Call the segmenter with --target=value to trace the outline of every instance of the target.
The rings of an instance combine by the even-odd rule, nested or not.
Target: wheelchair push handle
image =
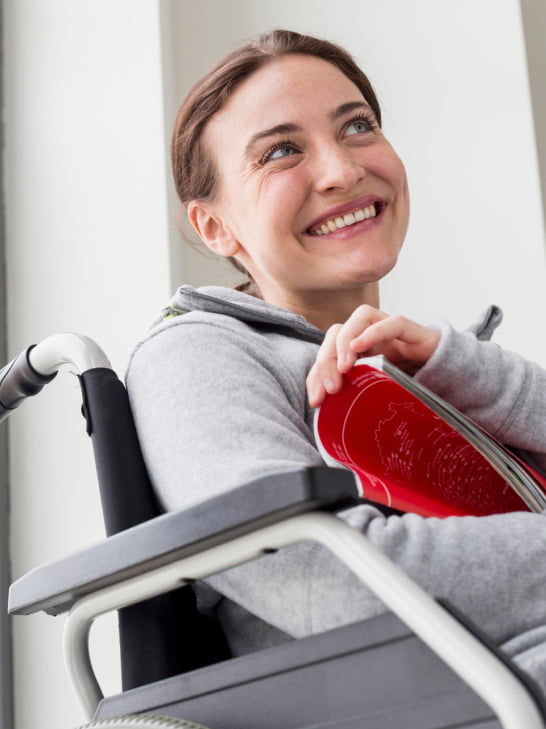
[[[13,360],[0,370],[0,421],[6,418],[23,400],[40,392],[44,385],[53,379],[57,373],[43,375],[35,370],[30,363],[29,357],[32,347],[22,352]]]
[[[48,337],[38,344],[30,346],[0,370],[0,422],[4,419],[28,397],[35,395],[56,376],[58,369],[64,364],[73,364],[80,374],[90,369],[101,367],[111,369],[110,362],[100,347],[91,339],[82,335],[71,333],[63,333]]]

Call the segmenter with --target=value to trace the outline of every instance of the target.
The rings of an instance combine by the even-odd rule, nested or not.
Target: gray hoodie
[[[126,380],[149,474],[166,510],[181,509],[232,488],[260,474],[307,465],[324,465],[313,439],[312,412],[307,403],[305,380],[324,334],[296,314],[231,289],[182,287],[132,355]],[[486,517],[423,518],[414,514],[386,517],[370,504],[346,511],[343,516],[433,595],[449,599],[510,653],[546,689],[546,534],[544,517],[524,512]],[[235,654],[314,633],[380,613],[385,609],[378,599],[322,547],[305,543],[210,578],[198,591],[203,608],[216,608]],[[442,332],[439,347],[415,377],[546,473],[546,371],[487,340],[501,319],[500,311],[493,306],[473,328],[460,334],[444,322],[428,323]]]

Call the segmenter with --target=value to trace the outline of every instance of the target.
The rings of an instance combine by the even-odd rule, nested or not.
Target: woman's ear
[[[188,204],[187,211],[188,218],[192,226],[205,245],[212,251],[217,254],[226,257],[232,257],[238,252],[240,245],[223,219],[211,207],[210,203],[194,200]]]

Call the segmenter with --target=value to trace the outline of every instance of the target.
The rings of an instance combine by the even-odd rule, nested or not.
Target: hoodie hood
[[[175,293],[155,324],[186,314],[192,311],[201,311],[229,316],[251,325],[255,328],[273,329],[288,335],[318,344],[322,342],[325,333],[311,324],[302,316],[294,313],[281,307],[275,306],[255,297],[233,289],[217,286],[205,286],[197,289],[187,285],[182,285]]]

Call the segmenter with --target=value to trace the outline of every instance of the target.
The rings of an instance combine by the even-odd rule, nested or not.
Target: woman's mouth
[[[363,221],[374,218],[379,215],[386,204],[377,201],[362,208],[325,220],[309,229],[310,234],[316,236],[328,235],[344,228],[350,227]]]

